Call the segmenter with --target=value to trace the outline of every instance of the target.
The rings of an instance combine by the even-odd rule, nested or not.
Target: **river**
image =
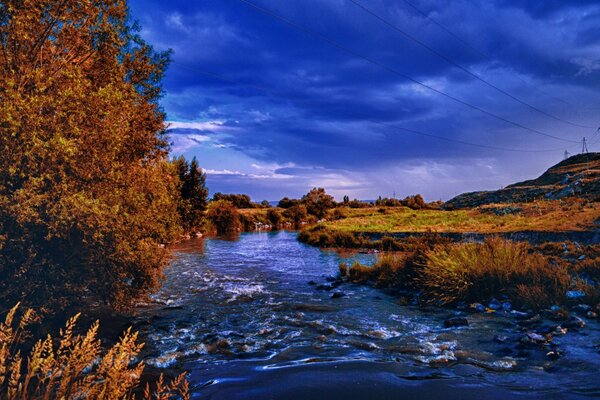
[[[375,255],[357,254],[345,257],[335,252],[321,250],[299,243],[294,232],[242,233],[236,240],[194,239],[178,247],[172,265],[167,269],[163,288],[153,296],[154,303],[139,306],[136,326],[146,341],[145,363],[160,369],[187,370],[194,398],[203,399],[459,399],[572,399],[600,397],[600,325],[590,321],[583,330],[555,337],[553,341],[563,355],[553,362],[545,355],[552,348],[518,344],[523,334],[511,317],[483,314],[464,314],[457,310],[434,308],[424,309],[412,304],[400,304],[397,296],[368,286],[345,283],[334,291],[317,290],[316,286],[327,282],[327,277],[336,275],[340,261],[373,263]],[[446,329],[442,326],[445,319],[457,315],[466,316],[470,326]],[[331,298],[335,291],[344,293],[343,297]]]

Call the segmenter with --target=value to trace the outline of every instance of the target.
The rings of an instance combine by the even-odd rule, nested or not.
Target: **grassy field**
[[[345,217],[337,220],[330,219],[324,225],[330,229],[343,232],[372,232],[383,233],[406,232],[469,232],[496,233],[522,231],[581,231],[598,228],[596,222],[600,217],[600,203],[589,203],[581,201],[562,202],[558,201],[539,201],[534,203],[520,204],[499,204],[480,207],[475,209],[450,211],[436,210],[414,210],[404,207],[387,208],[383,207],[374,207],[358,209],[343,209]]]

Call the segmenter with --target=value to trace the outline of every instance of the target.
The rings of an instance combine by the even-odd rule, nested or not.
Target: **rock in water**
[[[585,297],[585,293],[583,291],[579,290],[570,290],[572,291],[567,291],[566,294],[567,298],[572,299],[582,298]]]
[[[334,292],[332,296],[330,297],[333,299],[344,297],[346,294],[342,292]]]
[[[576,316],[573,316],[561,324],[562,328],[577,329],[582,328],[586,326],[586,323],[580,318]]]
[[[444,321],[444,327],[446,328],[464,326],[468,326],[469,324],[467,319],[465,318],[458,317],[454,317],[448,319]]]

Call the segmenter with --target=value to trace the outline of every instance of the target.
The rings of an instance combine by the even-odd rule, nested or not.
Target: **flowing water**
[[[442,322],[450,316],[463,315],[458,311],[438,308],[426,309],[400,302],[398,297],[371,287],[345,283],[332,291],[315,289],[337,273],[339,261],[373,263],[375,255],[359,254],[346,257],[299,243],[294,232],[281,231],[269,233],[243,233],[237,240],[199,239],[187,242],[177,250],[174,261],[167,271],[164,286],[154,297],[154,303],[140,307],[137,326],[147,341],[146,362],[154,367],[189,371],[194,399],[432,399],[591,398],[600,396],[600,326],[593,322],[579,332],[570,332],[553,340],[564,356],[551,362],[546,355],[548,347],[518,345],[518,339],[524,334],[510,317],[484,314],[468,314],[469,326],[445,329]],[[343,297],[331,298],[336,290],[345,293]],[[505,336],[502,344],[494,336]]]

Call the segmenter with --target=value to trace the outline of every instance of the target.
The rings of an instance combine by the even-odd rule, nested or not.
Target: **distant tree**
[[[184,231],[189,231],[202,226],[204,213],[206,209],[208,200],[208,190],[206,186],[206,175],[199,167],[195,156],[190,163],[182,155],[173,161],[177,171],[180,183],[180,198],[178,204],[178,210]]]
[[[282,220],[282,216],[281,211],[273,208],[269,208],[267,212],[267,218],[272,226],[277,229],[278,225],[280,225]]]
[[[286,209],[291,207],[300,203],[300,200],[295,199],[291,199],[287,197],[283,197],[279,202],[277,207]]]
[[[207,217],[211,222],[215,229],[218,235],[226,235],[240,230],[241,226],[240,215],[236,207],[228,200],[218,200],[210,203],[208,207]]]
[[[343,202],[344,204],[348,204],[350,201],[348,194],[347,196],[346,194],[343,198]]]
[[[239,209],[251,208],[255,208],[254,203],[252,203],[251,199],[248,195],[244,194],[224,194],[217,191],[213,196],[213,201],[218,201],[223,200],[231,202],[233,206]]]
[[[271,206],[270,202],[268,200],[264,200],[260,203],[261,207],[266,208],[270,208]]]
[[[175,169],[167,161],[168,143],[165,136],[165,116],[157,104],[162,92],[160,83],[169,59],[169,53],[157,53],[137,34],[130,21],[125,0],[69,1],[43,0],[2,0],[0,4],[0,179],[0,304],[6,305],[23,298],[27,304],[48,307],[91,299],[110,303],[116,307],[125,306],[156,288],[169,255],[164,246],[180,234],[177,206],[177,182]]]
[[[420,194],[416,194],[418,195],[410,196],[406,197],[402,202],[403,205],[412,209],[418,210],[422,209],[427,208],[427,205],[423,198]]]
[[[291,221],[297,226],[302,222],[306,221],[308,215],[306,206],[303,204],[297,204],[293,206],[284,210],[283,215]]]
[[[315,216],[320,219],[324,217],[328,209],[335,208],[335,203],[334,198],[326,193],[324,188],[312,188],[307,194],[302,197],[302,203],[305,204],[308,213]]]

